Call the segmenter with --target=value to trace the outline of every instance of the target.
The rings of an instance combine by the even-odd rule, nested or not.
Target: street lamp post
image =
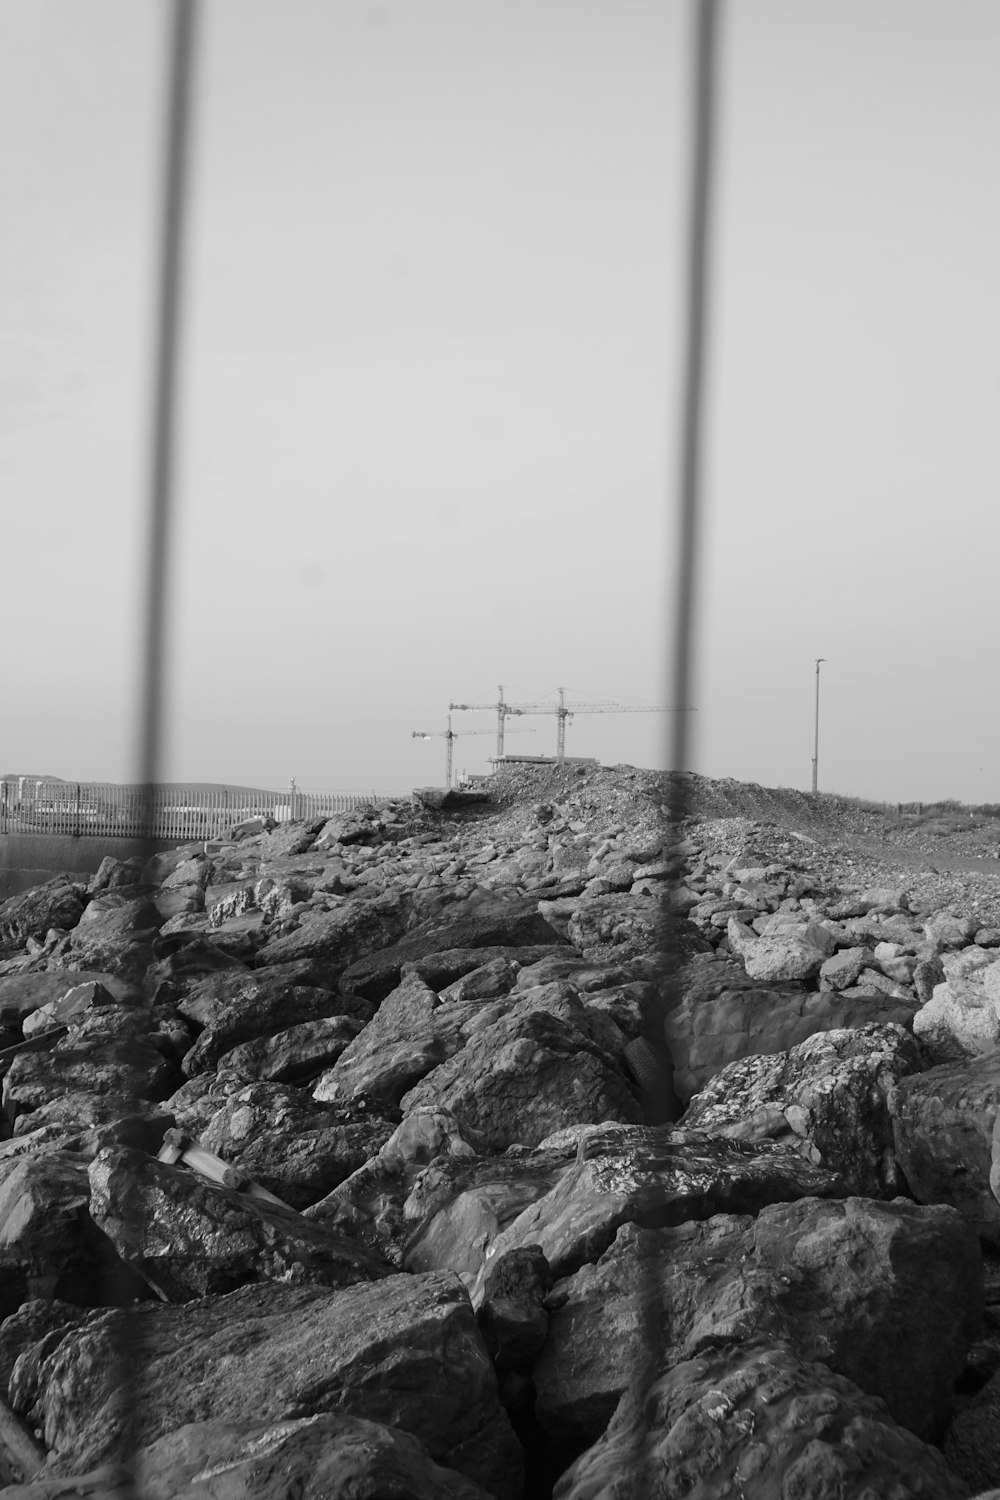
[[[818,792],[818,756],[819,734],[819,697],[820,675],[820,664],[827,659],[820,658],[815,661],[816,678],[815,701],[815,729],[814,756],[812,762],[812,796],[816,796]]]

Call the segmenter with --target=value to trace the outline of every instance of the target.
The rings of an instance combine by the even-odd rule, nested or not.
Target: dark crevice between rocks
[[[574,1454],[561,1451],[538,1421],[532,1403],[517,1409],[508,1409],[507,1413],[516,1436],[524,1451],[525,1465],[525,1484],[523,1500],[551,1500],[556,1482],[572,1461]]]

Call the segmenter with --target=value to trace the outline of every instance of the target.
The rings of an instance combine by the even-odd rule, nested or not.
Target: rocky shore
[[[1000,863],[988,838],[930,839],[869,809],[691,777],[684,823],[669,826],[667,778],[628,767],[505,768],[475,793],[432,794],[319,822],[241,827],[219,842],[124,862],[109,857],[89,883],[62,876],[0,905],[0,1497],[172,1500],[485,1500],[681,1500],[1000,1496]]]

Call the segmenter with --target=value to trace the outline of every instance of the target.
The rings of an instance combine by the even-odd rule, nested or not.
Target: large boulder
[[[457,1473],[434,1463],[419,1440],[401,1430],[350,1416],[327,1414],[305,1418],[262,1422],[254,1420],[191,1422],[163,1437],[134,1455],[128,1464],[110,1463],[71,1479],[36,1478],[33,1482],[8,1486],[1,1491],[5,1500],[136,1500],[192,1500],[239,1495],[240,1500],[286,1500],[293,1492],[297,1500],[327,1500],[331,1497],[403,1496],[421,1500],[491,1500],[488,1491]]]
[[[838,1172],[850,1193],[889,1199],[906,1189],[896,1162],[890,1101],[899,1078],[923,1071],[925,1065],[918,1043],[901,1025],[867,1024],[856,1030],[820,1031],[785,1053],[749,1056],[726,1066],[692,1100],[680,1124],[737,1139],[782,1141],[815,1163]]]
[[[217,1066],[223,1055],[240,1045],[281,1032],[294,1024],[345,1016],[365,1024],[373,1013],[370,1005],[358,997],[339,995],[312,982],[312,971],[308,966],[293,964],[251,971],[225,973],[199,981],[177,1004],[181,1013],[204,1028],[182,1063],[187,1077]]]
[[[266,833],[260,838],[259,853],[262,863],[300,854],[311,849],[329,820],[324,816],[305,820],[289,821]]]
[[[146,1302],[128,1311],[94,1315],[86,1327],[70,1331],[36,1364],[25,1351],[11,1386],[11,1404],[43,1430],[51,1473],[82,1474],[103,1462],[122,1457],[129,1445],[143,1447],[193,1421],[244,1421],[249,1410],[261,1424],[326,1414],[351,1415],[402,1429],[419,1439],[434,1460],[482,1485],[497,1500],[520,1500],[523,1472],[523,1456],[499,1402],[496,1378],[461,1281],[446,1272],[419,1276],[399,1275],[334,1291],[316,1287],[251,1286],[182,1306]],[[131,1403],[122,1402],[119,1344],[126,1336],[135,1355]]]
[[[942,1447],[946,1460],[954,1470],[968,1485],[970,1493],[1000,1484],[1000,1371],[997,1371],[958,1413],[950,1425]]]
[[[748,977],[759,983],[770,984],[809,979],[818,974],[823,964],[834,951],[836,944],[833,934],[819,922],[804,922],[787,914],[775,913],[759,935],[732,916],[728,921],[727,936],[730,947],[743,961]]]
[[[938,1066],[899,1080],[892,1103],[895,1154],[913,1196],[921,1203],[946,1203],[955,1207],[983,1239],[1000,1246],[1000,1201],[991,1186],[991,1173],[998,1158],[994,1142],[995,1123],[1000,1116],[1000,1051],[977,1058]]]
[[[363,1028],[364,1021],[340,1014],[295,1024],[271,1035],[257,1037],[239,1044],[222,1054],[217,1063],[219,1072],[231,1072],[245,1078],[302,1085],[313,1082],[338,1060]]]
[[[913,1029],[935,1062],[942,1063],[983,1055],[1000,1047],[1000,962],[992,952],[987,967],[977,966],[964,974],[956,974],[934,987],[932,996],[914,1016]]]
[[[63,873],[41,885],[10,897],[0,905],[0,950],[22,948],[30,938],[42,942],[50,929],[67,930],[75,929],[87,905],[83,887]]]
[[[811,1198],[764,1207],[757,1217],[723,1215],[654,1232],[626,1225],[602,1259],[557,1284],[548,1304],[552,1311],[546,1344],[533,1370],[539,1417],[556,1438],[579,1448],[598,1437],[641,1359],[693,1353],[715,1341],[763,1337],[787,1340],[807,1359],[819,1360],[887,1403],[895,1419],[930,1441],[941,1437],[951,1412],[951,1394],[982,1315],[982,1278],[976,1238],[953,1210],[851,1198],[837,1202]]]
[[[415,975],[410,973],[382,1003],[374,1017],[319,1080],[312,1092],[316,1101],[347,1104],[360,1096],[395,1108],[404,1094],[449,1054],[445,1044],[434,1023],[434,1013],[440,1003],[437,993]]]
[[[869,1022],[908,1024],[918,1004],[884,996],[853,997],[834,991],[808,992],[800,985],[756,987],[734,962],[714,959],[691,965],[680,983],[680,1001],[667,1015],[664,1023],[667,1042],[674,1062],[674,1085],[679,1098],[686,1102],[730,1062],[754,1054],[773,1054],[787,1051],[819,1031],[856,1028]]]
[[[5,1318],[29,1298],[56,1299],[93,1304],[103,1302],[103,1282],[113,1256],[107,1243],[95,1229],[88,1212],[90,1193],[86,1162],[74,1154],[58,1151],[50,1153],[34,1153],[0,1164],[0,1318]]]
[[[654,1379],[639,1378],[623,1399],[606,1433],[563,1474],[554,1491],[554,1500],[666,1500],[682,1495],[698,1500],[738,1494],[745,1500],[773,1500],[777,1497],[836,1497],[846,1500],[965,1500],[968,1488],[949,1469],[939,1451],[892,1421],[881,1402],[863,1393],[852,1382],[784,1345],[767,1343],[725,1345],[679,1362]]]
[[[541,1008],[526,1005],[474,1032],[460,1051],[428,1072],[400,1101],[403,1111],[434,1105],[451,1110],[461,1127],[474,1133],[489,1151],[503,1151],[512,1145],[533,1146],[562,1126],[611,1120],[638,1123],[643,1112],[623,1071],[610,1053],[569,1020]]]
[[[439,911],[412,929],[403,940],[350,964],[342,974],[342,987],[378,1002],[399,983],[404,963],[413,963],[448,950],[537,948],[540,944],[547,952],[560,943],[561,935],[540,915],[536,898],[481,891],[460,900],[448,901]],[[461,968],[444,979],[442,986],[469,969]],[[421,975],[437,989],[436,979],[427,974]]]
[[[393,1124],[376,1114],[364,1112],[353,1117],[321,1107],[301,1090],[285,1085],[255,1082],[231,1090],[200,1132],[200,1143],[298,1211],[318,1201],[377,1153],[393,1133]]]
[[[362,958],[379,951],[396,941],[405,930],[410,904],[404,892],[395,890],[369,897],[358,894],[345,899],[331,910],[307,912],[297,926],[282,935],[268,937],[255,955],[255,963],[262,966],[305,960],[313,964],[328,983],[337,981],[347,968]]]
[[[87,982],[98,983],[118,1001],[123,1002],[138,998],[139,988],[119,977],[100,972],[82,975],[61,970],[46,971],[39,971],[0,977],[0,1026],[20,1029],[27,1017],[40,1008],[57,1003],[72,989],[78,987],[85,978]]]
[[[164,919],[149,894],[135,894],[135,888],[124,888],[97,896],[86,907],[69,940],[69,958],[76,966],[89,970],[100,970],[129,979],[139,979],[151,961],[156,934]]]
[[[490,945],[480,948],[465,948],[438,950],[401,964],[400,977],[415,974],[444,998],[444,992],[472,973],[495,964],[519,966],[518,979],[534,966],[548,963],[565,966],[556,978],[584,964],[582,958],[564,942],[513,946]],[[364,994],[376,999],[386,992],[382,989],[383,977],[379,971],[369,976],[370,984],[362,976],[359,969],[348,971],[343,980],[344,987],[353,993]]]
[[[478,1157],[471,1160],[455,1157],[435,1160],[418,1176],[402,1206],[404,1221],[409,1231],[404,1244],[403,1267],[409,1271],[454,1270],[472,1287],[498,1237],[529,1207],[551,1191],[572,1166],[576,1152],[566,1148],[555,1150],[535,1150],[527,1154]],[[528,1246],[517,1246],[508,1253],[516,1256]],[[491,1261],[490,1276],[499,1262]],[[478,1306],[486,1295],[484,1290],[477,1299]]]
[[[150,1038],[134,1034],[77,1037],[73,1033],[62,1037],[49,1052],[21,1052],[12,1061],[3,1081],[2,1109],[11,1122],[69,1093],[122,1094],[154,1102],[166,1099],[178,1081],[177,1069]]]
[[[360,1245],[343,1239],[293,1213],[245,1193],[207,1181],[184,1168],[160,1162],[138,1151],[121,1148],[102,1151],[90,1165],[91,1216],[122,1258],[165,1300],[183,1302],[260,1281],[307,1282],[329,1287],[342,1287],[383,1277],[390,1271],[386,1263]]]
[[[329,1194],[306,1210],[306,1217],[348,1233],[376,1249],[394,1265],[402,1267],[405,1246],[426,1218],[450,1200],[450,1191],[437,1185],[441,1181],[448,1184],[450,1169],[476,1161],[476,1148],[463,1136],[450,1112],[433,1108],[414,1111],[402,1121],[382,1147]],[[425,1265],[417,1269],[440,1269],[438,1265]]]
[[[655,951],[660,944],[663,926],[662,907],[657,897],[649,894],[637,895],[609,892],[605,894],[585,897],[574,903],[573,910],[567,926],[567,935],[570,942],[591,960],[609,957],[626,958]]]
[[[297,1500],[327,1500],[331,1497],[413,1496],[425,1500],[489,1500],[488,1492],[474,1482],[432,1461],[421,1441],[399,1429],[345,1414],[325,1414],[305,1418],[262,1422],[252,1419],[189,1423],[146,1448],[133,1460],[136,1487],[144,1500],[206,1500],[208,1483],[215,1495],[223,1495],[212,1482],[216,1475],[229,1496],[238,1494],[241,1500],[284,1500],[293,1493]],[[122,1495],[122,1500],[132,1500],[134,1489]]]

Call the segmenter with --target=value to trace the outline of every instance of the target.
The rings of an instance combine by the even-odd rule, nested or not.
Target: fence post
[[[296,801],[297,797],[296,780],[293,775],[290,785],[289,821],[295,821],[296,817]]]

